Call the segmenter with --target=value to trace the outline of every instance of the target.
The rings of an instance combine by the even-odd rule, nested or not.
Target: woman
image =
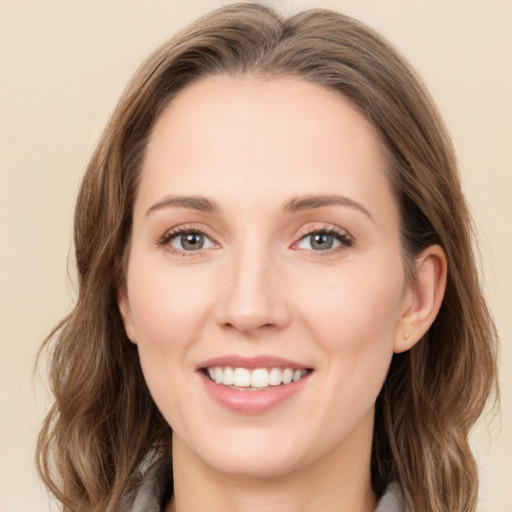
[[[459,182],[452,146],[430,97],[404,59],[371,29],[336,12],[313,10],[284,19],[267,7],[247,4],[228,6],[201,19],[154,53],[136,73],[105,131],[84,177],[76,208],[75,241],[80,291],[76,309],[55,329],[52,374],[55,403],[41,431],[38,449],[39,473],[66,510],[194,511],[199,510],[382,510],[447,511],[476,510],[478,476],[467,438],[496,381],[496,332],[480,288],[472,249],[471,224]]]

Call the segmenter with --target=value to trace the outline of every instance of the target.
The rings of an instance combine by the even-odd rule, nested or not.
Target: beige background
[[[212,0],[192,1],[0,0],[0,396],[0,512],[48,512],[49,502],[33,468],[33,449],[39,424],[48,405],[43,378],[33,379],[31,374],[37,347],[49,330],[69,308],[75,294],[65,271],[70,250],[72,211],[79,180],[94,145],[128,78],[146,55],[178,29],[198,15],[227,2]],[[453,136],[460,159],[464,183],[480,234],[485,282],[503,341],[502,360],[503,409],[501,419],[482,423],[473,435],[481,471],[481,510],[485,512],[511,512],[512,454],[512,91],[512,0],[429,0],[334,0],[329,1],[275,1],[288,12],[311,6],[331,6],[370,23],[394,42],[420,71],[438,103]]]

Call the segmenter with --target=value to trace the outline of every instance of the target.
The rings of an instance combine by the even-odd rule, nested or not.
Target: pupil
[[[181,239],[182,247],[187,250],[196,250],[202,248],[204,243],[204,236],[198,233],[190,233],[182,235]]]
[[[332,248],[333,244],[333,236],[328,234],[322,233],[314,234],[311,246],[313,249],[322,250],[326,250]]]

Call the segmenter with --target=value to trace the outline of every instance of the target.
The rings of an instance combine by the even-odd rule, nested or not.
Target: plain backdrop
[[[31,375],[38,347],[53,325],[70,309],[74,296],[71,242],[73,207],[81,176],[95,144],[127,80],[147,54],[195,17],[228,2],[213,0],[170,1],[156,0],[0,0],[0,435],[0,512],[48,512],[51,505],[34,469],[33,454],[38,427],[50,403],[45,390],[44,367],[38,377]],[[512,481],[512,35],[512,0],[431,0],[270,1],[288,13],[314,6],[331,7],[367,22],[388,37],[419,70],[437,102],[455,142],[461,166],[464,188],[471,204],[480,238],[484,281],[502,339],[501,375],[503,404],[501,417],[485,420],[475,429],[473,440],[481,471],[481,512],[511,512],[510,488]]]

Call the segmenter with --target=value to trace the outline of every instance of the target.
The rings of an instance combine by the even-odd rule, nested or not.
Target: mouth
[[[228,355],[202,362],[196,367],[207,392],[218,404],[236,413],[249,414],[261,414],[271,410],[301,392],[307,384],[314,369],[293,361],[271,356],[246,357],[235,355]]]
[[[217,384],[229,387],[231,389],[246,391],[260,391],[279,386],[285,386],[300,380],[313,370],[309,369],[294,369],[291,367],[284,368],[278,367],[249,369],[245,367],[217,366],[206,367],[201,369],[205,376]]]

